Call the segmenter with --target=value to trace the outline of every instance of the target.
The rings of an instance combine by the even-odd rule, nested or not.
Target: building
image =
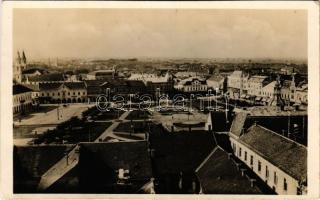
[[[227,77],[227,85],[230,98],[234,99],[238,99],[242,96],[247,94],[249,74],[246,73],[242,71],[234,71],[232,74]]]
[[[31,110],[33,101],[32,94],[33,91],[29,88],[19,84],[15,85],[13,85],[13,112],[14,114],[18,113],[22,113],[23,114],[26,112]]]
[[[89,102],[91,102],[95,103],[97,99],[98,96],[102,94],[106,94],[106,91],[102,91],[102,85],[106,82],[102,80],[86,80],[84,81],[87,91],[87,97]]]
[[[82,193],[113,193],[117,194],[122,193],[143,193],[145,192],[140,190],[147,184],[154,181],[152,180],[153,175],[150,156],[148,149],[148,143],[145,141],[136,141],[132,142],[116,142],[84,143],[80,143],[80,152],[78,168],[79,174],[79,188]]]
[[[27,67],[27,59],[23,50],[22,54],[21,56],[19,51],[18,50],[17,55],[16,60],[15,60],[13,68],[13,81],[16,83],[21,83],[22,81],[22,73]]]
[[[264,183],[258,182],[256,178],[249,173],[247,173],[246,167],[241,164],[232,154],[226,151],[222,148],[220,146],[216,146],[213,150],[207,157],[199,166],[196,170],[196,174],[199,180],[200,186],[200,194],[270,194],[271,192],[267,190]]]
[[[191,92],[203,92],[207,91],[208,87],[206,80],[206,79],[199,77],[189,77],[191,78],[184,79],[179,82],[179,83],[174,86],[177,90],[190,93]]]
[[[211,76],[208,80],[207,78],[207,82],[208,88],[209,88],[215,91],[218,90],[220,92],[224,92],[227,86],[226,83],[227,83],[226,78],[220,75],[215,75]]]
[[[85,86],[84,82],[64,82],[62,83],[40,83],[39,86],[39,91],[38,98],[41,103],[83,103],[87,101],[87,90]]]
[[[61,73],[46,73],[48,74],[43,74],[39,75],[26,77],[25,85],[26,84],[32,84],[37,85],[41,83],[63,83],[66,79],[66,77]]]
[[[232,147],[234,151],[234,155],[240,159],[244,163],[256,174],[272,188],[277,194],[286,195],[299,195],[307,193],[307,148],[300,144],[262,126],[255,124],[245,131],[238,131],[236,126],[232,126],[230,130],[230,139]]]
[[[118,73],[114,67],[113,69],[105,70],[99,70],[88,73],[86,79],[89,80],[101,80],[105,79],[116,78],[118,75]]]
[[[128,79],[128,80],[132,80],[143,81],[147,89],[147,93],[155,94],[157,93],[161,94],[170,93],[173,91],[173,79],[172,75],[168,72],[163,76],[152,73],[137,73],[131,74],[131,75]]]
[[[228,132],[230,128],[230,126],[232,122],[232,116],[231,112],[217,111],[211,111],[208,115],[207,122],[206,120],[205,126],[205,130],[210,130],[216,132]]]
[[[295,94],[295,103],[299,104],[297,105],[303,104],[307,105],[308,103],[308,87],[307,83],[302,83],[297,86],[299,87],[296,87]]]
[[[249,78],[248,83],[247,94],[253,96],[262,96],[262,88],[269,83],[267,80],[268,77],[266,76],[253,76]]]

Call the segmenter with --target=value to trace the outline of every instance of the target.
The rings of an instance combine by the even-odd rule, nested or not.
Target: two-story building
[[[40,102],[45,103],[50,103],[48,102],[55,103],[82,103],[87,101],[87,90],[85,86],[84,82],[64,82],[62,83],[40,83],[39,85],[39,89],[38,98]]]
[[[191,92],[203,92],[207,91],[208,87],[206,80],[206,79],[199,77],[189,77],[191,78],[184,79],[179,82],[174,86],[177,90],[190,93]]]
[[[15,85],[13,85],[13,114],[20,113],[24,114],[26,112],[30,111],[32,108],[32,101],[33,103],[32,94],[32,90],[29,88],[19,84]]]
[[[215,91],[222,92],[226,89],[226,80],[228,80],[224,77],[220,75],[215,75],[211,76],[208,80],[207,78],[207,82],[208,88],[209,88]]]

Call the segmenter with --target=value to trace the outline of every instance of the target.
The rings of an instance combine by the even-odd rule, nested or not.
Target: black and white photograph
[[[308,9],[281,9],[139,8],[61,8],[12,8],[12,76],[11,80],[12,100],[12,118],[13,140],[11,145],[12,163],[12,180],[13,194],[139,194],[258,195],[308,195],[308,187],[311,183],[308,177],[310,130],[308,114],[310,110],[310,62],[308,58]]]

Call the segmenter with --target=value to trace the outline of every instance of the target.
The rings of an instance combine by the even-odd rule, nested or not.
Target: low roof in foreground
[[[251,183],[246,177],[241,175],[241,171],[238,170],[234,162],[228,157],[228,153],[224,151],[221,147],[217,146],[203,162],[196,171],[199,180],[202,188],[202,192],[206,194],[260,194],[264,193],[254,184],[251,188]]]

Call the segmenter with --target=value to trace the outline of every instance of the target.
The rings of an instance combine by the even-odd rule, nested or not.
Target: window
[[[80,92],[78,92],[78,95],[80,95]]]
[[[253,165],[253,156],[251,154],[250,159],[250,165]]]
[[[247,160],[247,152],[245,150],[244,159],[246,162]]]
[[[47,93],[47,96],[49,96],[49,93]]]
[[[287,191],[287,182],[285,177],[284,180],[284,185],[283,186],[285,191]]]
[[[60,93],[58,91],[58,96],[60,96]]]
[[[274,184],[277,184],[278,178],[276,172],[274,172]]]
[[[52,96],[56,95],[54,94],[56,93],[52,93]]]
[[[258,171],[261,172],[261,163],[262,162],[258,161]]]
[[[268,166],[266,166],[266,172],[265,176],[268,178],[269,177],[269,173]]]
[[[75,92],[73,92],[73,95],[75,95]]]
[[[42,96],[44,96],[44,93],[42,93]]]
[[[70,92],[68,92],[68,95],[70,95]]]
[[[242,151],[241,146],[239,149],[239,157],[241,157]]]
[[[83,92],[83,95],[85,95],[85,92]]]

